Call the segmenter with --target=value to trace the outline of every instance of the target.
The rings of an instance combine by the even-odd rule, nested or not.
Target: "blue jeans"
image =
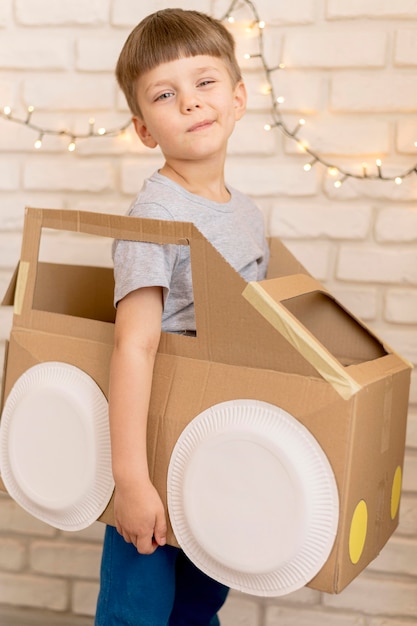
[[[151,555],[140,555],[132,544],[126,543],[114,527],[107,525],[104,542],[101,569],[101,583],[94,626],[216,626],[220,624],[216,614],[225,601],[229,588],[215,581],[196,568],[180,549],[169,546],[160,547]]]

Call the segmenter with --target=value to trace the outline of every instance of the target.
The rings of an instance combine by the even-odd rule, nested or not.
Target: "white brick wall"
[[[240,122],[231,141],[227,173],[229,183],[254,196],[263,211],[269,233],[282,237],[294,254],[357,315],[367,321],[390,344],[417,365],[417,179],[415,172],[400,185],[378,180],[348,180],[337,190],[325,167],[317,162],[309,173],[302,168],[312,158],[275,128],[266,133],[264,126],[272,121],[266,78],[258,59],[244,60],[244,52],[257,52],[257,38],[244,30],[239,20],[251,21],[248,11],[241,9],[233,29],[249,95],[247,116]],[[285,98],[280,110],[289,128],[295,128],[301,116],[307,121],[297,135],[327,163],[361,175],[364,162],[370,175],[376,173],[375,159],[381,159],[384,176],[398,176],[417,164],[417,3],[413,0],[303,0],[292,2],[253,0],[260,17],[265,20],[264,49],[268,66],[286,63],[286,69],[270,75],[275,94]],[[113,70],[122,43],[136,22],[154,9],[172,5],[168,0],[76,0],[67,3],[54,0],[1,0],[0,5],[0,110],[7,105],[24,118],[28,105],[36,106],[32,119],[42,127],[86,132],[90,116],[95,118],[97,127],[118,128],[129,118],[124,99],[116,87]],[[148,152],[129,129],[125,136],[79,141],[73,154],[67,153],[68,137],[45,137],[40,152],[33,148],[38,133],[0,118],[0,287],[3,294],[19,255],[24,205],[123,213],[144,179],[161,163],[158,151]],[[399,529],[378,558],[338,597],[305,588],[280,599],[262,599],[232,592],[221,613],[223,626],[409,626],[417,622],[417,371],[412,374],[411,402]],[[38,615],[48,609],[59,623],[93,616],[98,587],[98,573],[103,527],[98,523],[80,533],[61,533],[26,514],[3,494],[0,498],[0,607],[23,607]],[[43,254],[65,260],[90,252],[75,246],[70,237],[49,238]],[[181,0],[172,4],[224,15],[230,4],[229,0]],[[0,311],[0,360],[11,323],[11,311]],[[108,249],[103,247],[102,262],[108,262]]]

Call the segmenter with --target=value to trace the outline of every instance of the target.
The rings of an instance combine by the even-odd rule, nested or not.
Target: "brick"
[[[219,616],[222,626],[261,626],[261,613],[259,605],[255,600],[247,596],[237,595],[235,591],[231,591],[226,602],[220,611]]]
[[[35,159],[26,163],[24,171],[24,188],[28,190],[48,190],[55,191],[60,190],[93,192],[109,190],[114,188],[114,173],[110,164],[99,160],[80,161],[71,154],[59,160],[47,158]]]
[[[340,614],[336,612],[331,612],[315,609],[309,611],[296,609],[291,609],[284,607],[267,607],[266,614],[265,626],[275,626],[278,624],[281,626],[367,626],[365,618],[354,614]]]
[[[406,620],[400,620],[396,618],[393,619],[376,617],[378,618],[369,619],[368,626],[412,626],[413,622]]]
[[[0,311],[0,340],[4,346],[4,341],[9,339],[10,332],[12,324],[13,311],[13,307],[3,307]],[[6,289],[1,290],[2,295],[5,293]],[[0,362],[3,363],[3,359]]]
[[[66,233],[57,231],[53,232],[44,232],[41,243],[40,260],[51,262],[57,262],[67,264],[77,263],[104,267],[108,267],[112,265],[111,256],[111,249],[112,239],[105,237],[99,237],[84,235],[73,233]]]
[[[314,203],[307,205],[293,205],[287,202],[280,202],[278,206],[273,206],[270,223],[270,227],[276,236],[286,238],[312,238],[327,237],[333,239],[364,239],[370,230],[372,211],[371,207],[367,205],[357,205],[339,206],[334,203]]]
[[[303,25],[312,24],[316,16],[316,3],[312,0],[298,0],[296,2],[283,5],[272,2],[269,0],[257,0],[256,5],[260,18],[264,20],[267,24],[278,25],[293,25],[298,24]]]
[[[331,292],[339,301],[343,305],[358,318],[367,321],[371,321],[377,318],[378,304],[378,293],[376,289],[372,288],[350,288],[341,286],[338,284],[329,288]]]
[[[10,607],[0,606],[0,623],[3,626],[88,626],[94,626],[92,618],[86,617],[78,617],[68,614],[68,612],[62,613],[55,611],[47,611],[40,609],[35,609],[31,608],[21,609],[14,607]]]
[[[399,153],[415,155],[416,153],[416,147],[414,144],[417,139],[417,122],[413,117],[409,118],[403,117],[397,122],[396,147]]]
[[[285,97],[285,102],[281,105],[280,110],[285,113],[289,112],[308,113],[320,112],[324,105],[324,99],[327,92],[327,80],[322,72],[311,70],[307,71],[301,70],[288,71],[280,70],[273,73],[271,79],[273,84],[275,97]],[[248,107],[251,108],[252,102],[255,98],[254,94],[265,88],[266,81],[264,77],[255,84],[248,78],[246,81],[248,88]],[[271,100],[264,96],[264,100],[269,111]],[[257,100],[260,100],[261,96],[257,96]]]
[[[50,37],[41,38],[38,36],[28,36],[26,33],[21,35],[17,34],[7,36],[3,35],[0,50],[0,64],[3,69],[22,69],[63,70],[70,68],[71,54],[69,41],[65,42],[64,38]]]
[[[66,609],[68,604],[68,590],[66,581],[51,578],[28,575],[10,574],[0,573],[0,603],[23,607],[23,606],[62,611]]]
[[[294,197],[314,196],[319,190],[319,178],[317,172],[310,172],[311,176],[306,176],[303,168],[275,158],[268,158],[254,162],[253,160],[230,158],[226,166],[226,177],[231,185],[250,195],[262,197],[274,195],[282,195]]]
[[[410,410],[408,415],[407,428],[407,439],[406,441],[407,447],[417,449],[417,411]],[[416,527],[417,530],[417,524]]]
[[[25,546],[21,541],[0,537],[0,570],[11,571],[17,571],[21,570],[25,563],[25,559],[26,551]]]
[[[0,190],[4,190],[8,191],[15,190],[19,187],[20,179],[20,168],[18,160],[11,158],[0,158]]]
[[[110,37],[88,37],[78,38],[76,45],[76,69],[83,71],[106,71],[113,72],[119,55],[126,37],[120,37],[116,38]]]
[[[417,241],[417,211],[412,207],[407,207],[403,208],[390,208],[381,210],[378,214],[375,225],[375,236],[378,242],[397,242],[401,243]]]
[[[387,292],[385,297],[384,314],[384,319],[389,322],[403,324],[417,324],[417,291],[405,290],[398,290],[392,289]]]
[[[72,610],[74,614],[95,616],[97,598],[99,590],[99,584],[85,581],[76,581],[73,583],[72,594]]]
[[[417,334],[412,326],[406,327],[403,329],[397,326],[395,327],[391,326],[378,329],[378,334],[383,337],[387,344],[393,348],[406,359],[412,363],[417,365]],[[416,480],[417,478],[417,471],[416,473]]]
[[[415,368],[411,373],[410,397],[410,403],[414,405],[415,404],[417,404],[417,372]]]
[[[82,530],[75,532],[66,532],[62,531],[60,533],[66,542],[76,541],[77,542],[82,541],[95,542],[101,545],[104,537],[105,524],[99,522],[95,522],[86,528]]]
[[[319,605],[320,603],[321,593],[315,590],[308,587],[303,587],[298,590],[291,593],[285,596],[285,604],[287,605],[296,606],[301,605],[305,607]]]
[[[417,598],[415,582],[403,582],[395,580],[388,580],[376,577],[372,577],[362,574],[356,579],[338,595],[323,594],[323,605],[329,607],[340,610],[346,609],[361,612],[367,615],[382,615],[414,618],[417,612]]]
[[[120,26],[134,26],[148,14],[161,9],[174,6],[169,0],[153,0],[152,5],[148,5],[143,3],[139,3],[135,0],[114,0],[111,15],[111,21],[113,25]],[[181,4],[181,8],[198,10],[203,12],[210,13],[211,3],[207,0],[184,0]]]
[[[337,268],[337,277],[341,280],[354,280],[360,282],[391,283],[405,283],[417,285],[417,252],[414,250],[402,250],[386,249],[382,247],[372,247],[344,245],[340,247]]]
[[[4,1],[0,3],[0,27],[2,28],[6,26],[8,22],[11,18],[12,8],[12,0],[2,0]]]
[[[373,161],[375,164],[375,158],[389,153],[391,149],[390,141],[391,133],[391,127],[388,122],[376,119],[369,119],[365,116],[359,120],[350,116],[338,116],[330,119],[310,117],[306,119],[306,123],[297,136],[321,156],[326,155],[334,155],[359,156],[362,163],[367,156],[373,155]],[[292,139],[286,137],[285,148],[290,154],[299,153],[299,145]],[[289,127],[289,118],[285,117],[287,127],[294,128],[297,123],[296,119]],[[306,163],[312,162],[313,158],[306,154]],[[376,174],[376,165],[374,168]]]
[[[403,479],[403,490],[410,492],[417,493],[417,457],[410,453],[406,453],[404,464]]]
[[[83,543],[77,544],[73,542],[66,543],[57,541],[53,543],[41,541],[36,541],[31,543],[30,556],[31,569],[35,572],[57,576],[93,578],[97,578],[101,559],[101,546],[93,545]]]
[[[404,29],[397,31],[396,36],[394,54],[394,61],[397,66],[417,66],[417,37],[415,31],[410,29]]]
[[[0,532],[11,532],[20,534],[26,536],[30,535],[46,537],[53,537],[57,534],[55,529],[40,521],[28,514],[6,495],[0,496]]]
[[[114,82],[112,78],[105,76],[73,75],[49,74],[45,76],[30,77],[25,79],[23,88],[24,100],[27,105],[32,105],[38,109],[46,109],[72,111],[112,109],[114,100]]]
[[[406,538],[392,537],[384,547],[380,554],[368,567],[368,571],[373,571],[384,572],[392,574],[401,574],[413,576],[417,576],[417,541],[410,538]]]
[[[12,106],[14,103],[16,98],[15,96],[17,89],[15,81],[7,80],[0,77],[0,101],[3,106]]]
[[[17,232],[21,232],[23,227],[24,215],[25,207],[28,203],[27,195],[22,192],[12,192],[0,195],[2,207],[0,219],[0,231],[5,233],[7,232],[14,236]],[[64,208],[62,197],[58,194],[40,192],[31,194],[30,203],[33,206],[39,206],[47,208]]]
[[[97,25],[102,24],[108,21],[110,0],[101,0],[98,2],[84,2],[84,0],[72,0],[72,2],[57,2],[54,0],[15,0],[16,19],[19,24],[35,26],[44,25],[54,25],[58,26],[69,25]]]
[[[417,495],[407,493],[403,493],[401,497],[399,524],[398,528],[396,532],[398,536],[407,536],[412,537],[416,535],[417,521]]]
[[[395,168],[384,166],[384,176],[390,176],[391,180],[373,180],[369,179],[363,180],[348,181],[347,187],[351,187],[354,191],[355,197],[375,198],[381,200],[390,200],[394,202],[405,202],[412,201],[417,199],[417,178],[413,175],[403,179],[402,184],[398,185],[392,179],[396,176],[401,176],[407,171],[407,167],[401,167],[399,163]]]
[[[359,30],[348,32],[344,29],[340,31],[321,31],[317,29],[313,32],[308,33],[302,32],[297,32],[286,35],[284,46],[283,63],[287,66],[293,68],[301,67],[314,68],[367,68],[384,67],[386,60],[387,34],[383,32],[374,32]]]
[[[248,112],[237,124],[229,141],[228,148],[229,155],[245,155],[271,156],[276,154],[279,136],[277,132],[268,132],[264,130],[264,126],[270,121],[268,115]],[[256,135],[256,141],[253,140]]]
[[[350,18],[367,18],[382,19],[401,18],[405,19],[410,18],[417,18],[417,8],[414,0],[396,0],[395,3],[390,0],[329,0],[327,4],[327,18],[331,19]]]
[[[305,25],[313,23],[316,16],[316,6],[314,0],[301,0],[284,6],[274,3],[269,0],[257,0],[256,5],[257,12],[260,19],[265,21],[267,26],[286,25]],[[230,8],[231,4],[230,0],[213,0],[214,9],[213,14],[217,17],[225,15]],[[247,20],[250,21],[251,13],[246,11]],[[235,11],[231,14],[240,17],[242,14]]]
[[[292,253],[313,276],[319,280],[325,280],[328,278],[331,254],[331,245],[327,243],[301,242],[289,240],[285,240],[284,243]]]
[[[135,160],[125,159],[121,165],[121,189],[122,193],[136,196],[140,190],[143,184],[143,181],[152,174],[157,169],[161,166],[161,157],[155,158],[153,156],[150,158],[143,158]],[[154,151],[154,155],[158,156],[159,152]]]
[[[0,233],[0,266],[5,269],[14,270],[20,257],[21,241],[21,236],[15,233]]]
[[[363,72],[335,74],[331,81],[331,110],[336,111],[365,112],[413,112],[417,107],[417,90],[411,87],[415,82],[415,78],[407,74],[391,72],[387,69],[385,72],[376,74]]]

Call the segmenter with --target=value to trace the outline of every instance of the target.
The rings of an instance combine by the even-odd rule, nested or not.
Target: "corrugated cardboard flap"
[[[380,342],[365,326],[344,310],[320,283],[307,274],[298,274],[262,281],[249,283],[242,294],[254,307],[316,370],[339,394],[343,398],[347,400],[357,393],[363,386],[354,374],[356,364],[362,361],[378,359],[394,352]],[[346,334],[349,329],[354,339],[354,334],[359,334],[361,347],[368,345],[369,353],[349,363],[346,358],[344,363],[322,343],[315,333],[308,329],[292,311],[286,302],[304,295],[315,294],[321,294],[323,304],[323,298],[328,298],[337,309],[339,315],[348,321],[348,327],[340,327],[340,334]],[[309,308],[318,308],[318,316],[320,316],[320,302]],[[402,365],[411,365],[397,355]],[[335,324],[335,335],[338,328]]]

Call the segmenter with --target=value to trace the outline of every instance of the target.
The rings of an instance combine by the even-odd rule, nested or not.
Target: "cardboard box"
[[[2,304],[14,306],[14,317],[5,366],[3,403],[18,378],[31,366],[47,361],[62,361],[75,365],[91,376],[107,396],[108,372],[113,340],[113,274],[111,269],[37,262],[42,228],[79,232],[105,237],[190,245],[192,265],[197,337],[162,333],[157,357],[149,416],[149,465],[153,481],[166,504],[167,467],[175,443],[186,425],[204,410],[223,401],[250,398],[264,401],[288,411],[313,434],[330,461],[337,484],[340,506],[338,531],[330,557],[308,586],[327,592],[339,592],[376,557],[397,526],[411,366],[340,305],[300,264],[277,239],[270,239],[271,255],[268,280],[247,284],[192,225],[84,212],[30,208],[26,211],[21,260]],[[99,519],[112,524],[112,502]],[[175,536],[170,528],[169,543],[176,545]]]

